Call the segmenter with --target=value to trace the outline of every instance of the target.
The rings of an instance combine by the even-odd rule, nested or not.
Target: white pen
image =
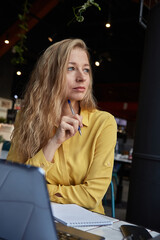
[[[68,98],[68,103],[70,108],[73,115],[75,115],[74,109],[73,108],[71,104],[71,102]],[[80,134],[81,136],[82,134],[81,129],[79,125],[78,130]]]

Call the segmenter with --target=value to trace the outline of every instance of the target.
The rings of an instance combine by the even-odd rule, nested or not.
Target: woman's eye
[[[89,73],[90,69],[86,68],[85,67],[84,72]]]
[[[73,67],[68,67],[68,71],[72,71],[76,68]]]

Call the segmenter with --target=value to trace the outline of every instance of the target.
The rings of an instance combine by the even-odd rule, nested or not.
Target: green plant
[[[0,143],[3,143],[5,140],[1,134],[0,137]]]
[[[25,51],[27,51],[26,42],[27,37],[26,33],[28,32],[28,26],[27,19],[28,21],[29,12],[31,5],[28,1],[29,0],[25,0],[24,4],[23,5],[23,12],[22,14],[18,14],[19,22],[20,20],[19,28],[20,30],[18,34],[19,40],[17,44],[13,47],[13,52],[15,55],[15,57],[13,57],[12,62],[14,64],[22,64],[26,63],[24,56]]]
[[[22,14],[18,14],[18,16],[20,23],[19,25],[20,31],[18,34],[19,40],[17,44],[13,47],[13,52],[15,55],[12,59],[12,64],[14,64],[21,65],[26,63],[26,58],[25,60],[24,54],[27,50],[26,43],[27,36],[26,34],[28,31],[28,25],[27,21],[29,16],[29,13],[31,5],[29,2],[29,0],[25,0],[23,7],[23,12]],[[101,9],[98,3],[97,3],[93,0],[88,0],[82,5],[77,7],[73,7],[73,12],[77,22],[83,22],[84,20],[84,16],[82,15],[86,10],[89,7],[94,6],[98,8],[98,10],[102,10]],[[72,21],[69,23],[70,24]]]
[[[6,123],[7,119],[3,117],[0,117],[0,123]]]
[[[83,22],[84,20],[84,16],[82,15],[86,10],[88,7],[94,6],[98,8],[98,10],[102,10],[101,9],[98,3],[97,3],[93,0],[88,0],[82,5],[77,7],[73,7],[73,12],[75,17],[78,22]]]

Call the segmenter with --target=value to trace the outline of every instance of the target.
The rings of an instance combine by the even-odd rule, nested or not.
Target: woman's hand
[[[76,114],[77,115],[67,116],[63,116],[62,118],[59,126],[54,137],[55,137],[57,143],[61,145],[62,143],[71,137],[75,135],[75,134],[78,130],[79,126],[82,127],[83,127],[82,121],[82,117],[80,115]]]
[[[82,117],[80,115],[76,114],[74,115],[68,116],[64,116],[62,117],[58,128],[54,136],[50,139],[49,140],[47,144],[43,149],[43,152],[47,161],[52,162],[55,152],[60,146],[62,143],[71,137],[75,135],[75,134],[78,130],[79,126],[82,127],[83,127],[82,121]]]

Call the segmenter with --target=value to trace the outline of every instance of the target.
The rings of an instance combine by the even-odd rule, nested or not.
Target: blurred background
[[[67,38],[82,38],[86,43],[89,49],[91,55],[94,78],[94,94],[98,101],[98,105],[103,109],[112,113],[115,117],[119,117],[134,122],[136,119],[136,114],[138,105],[139,87],[144,44],[145,28],[139,23],[140,3],[138,0],[99,0],[95,1],[101,9],[94,5],[87,8],[82,14],[84,18],[83,22],[78,22],[75,17],[73,7],[76,13],[87,1],[83,0],[29,0],[25,1],[19,0],[7,0],[2,3],[0,10],[0,42],[1,46],[0,55],[0,97],[14,100],[15,94],[20,100],[23,96],[23,93],[31,71],[37,59],[48,46],[57,41]],[[22,47],[24,62],[13,64],[13,59],[18,55],[15,47],[20,39],[20,35],[23,31],[26,37],[22,43]],[[9,44],[5,44],[3,40],[9,40]],[[24,13],[26,14],[26,19],[19,19],[22,18]],[[21,71],[21,75],[17,75],[17,71]],[[23,25],[24,29],[20,28],[19,25]],[[25,7],[29,10],[25,12]],[[106,27],[107,22],[110,26]]]

